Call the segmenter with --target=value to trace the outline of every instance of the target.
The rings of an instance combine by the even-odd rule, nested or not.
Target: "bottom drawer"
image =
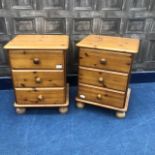
[[[115,107],[122,108],[124,107],[125,93],[126,92],[114,91],[111,90],[95,87],[83,84],[80,84],[79,87],[78,93],[78,97],[84,100],[95,102],[101,104]]]
[[[23,89],[19,88],[16,88],[15,91],[16,96],[16,100],[18,104],[29,104],[27,105],[32,104],[64,104],[65,102],[65,89],[63,88],[36,88],[38,89],[28,88]]]

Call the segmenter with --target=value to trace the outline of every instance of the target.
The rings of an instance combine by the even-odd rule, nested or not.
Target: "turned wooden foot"
[[[68,111],[68,107],[60,107],[59,110],[60,113],[63,114],[67,113]]]
[[[19,114],[24,114],[26,112],[26,108],[16,108],[16,113]]]
[[[123,112],[117,111],[116,113],[116,117],[119,118],[125,118],[126,114],[127,113]]]
[[[83,109],[85,106],[85,104],[80,102],[77,102],[76,105],[78,108]]]

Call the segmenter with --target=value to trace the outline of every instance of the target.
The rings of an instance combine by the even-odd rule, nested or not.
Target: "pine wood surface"
[[[67,107],[69,104],[69,85],[67,82],[66,89],[65,98],[65,102],[64,103],[56,104],[47,104],[41,103],[43,104],[38,104],[34,103],[33,105],[33,103],[29,104],[30,103],[26,104],[21,104],[17,102],[14,103],[14,107],[19,108],[30,108],[28,107],[35,108],[35,107],[39,108],[48,107],[46,108],[51,107]]]
[[[85,99],[80,99],[82,98],[76,97],[76,99],[77,103],[88,104],[97,106],[110,109],[118,111],[126,112],[128,108],[130,96],[131,94],[131,90],[132,89],[128,88],[127,93],[126,100],[125,98],[125,103],[123,108],[119,108],[114,106],[107,105],[98,103],[98,102],[89,101]]]
[[[98,35],[90,35],[86,37],[78,43],[76,44],[78,47],[82,47],[89,48],[98,49],[111,50],[117,52],[133,53],[134,54],[138,52],[139,48],[139,43],[140,43],[138,39],[117,37],[108,36]]]
[[[63,69],[64,67],[64,55],[62,50],[11,50],[9,51],[10,61],[12,68],[19,69],[58,69],[60,68],[56,68],[60,66],[59,65],[63,66],[59,69]]]
[[[79,98],[89,101],[95,102],[101,104],[112,106],[120,108],[123,108],[124,107],[125,93],[125,92],[112,91],[107,89],[103,89],[98,87],[96,87],[89,85],[83,84],[79,84],[78,93],[78,98]]]
[[[66,35],[17,35],[14,39],[13,38],[10,42],[3,47],[6,49],[68,49],[69,37]]]
[[[12,70],[13,80],[14,81],[14,85],[16,88],[19,87],[23,88],[28,87],[63,87],[65,83],[64,72],[63,70]]]
[[[130,70],[131,62],[132,58],[131,54],[125,53],[116,53],[112,51],[99,50],[93,49],[84,48],[80,48],[79,61],[79,65],[81,66],[93,68],[108,70],[122,72],[126,72],[127,74]],[[104,62],[105,60],[105,64]]]
[[[84,107],[85,103],[107,108],[112,109],[118,111],[115,113],[121,117],[125,117],[125,111],[127,111],[130,93],[132,91],[128,87],[134,55],[138,52],[140,40],[136,39],[117,37],[106,36],[100,35],[89,35],[76,44],[79,48],[79,67],[78,73],[79,71],[78,82],[78,92],[76,100],[78,108]]]
[[[9,59],[11,67],[14,87],[16,99],[16,103],[13,105],[17,108],[36,107],[61,107],[64,109],[60,109],[61,112],[65,112],[69,103],[69,92],[68,94],[69,89],[66,85],[66,49],[68,49],[68,36],[62,35],[19,35],[9,42],[5,47],[9,52]]]
[[[128,80],[128,74],[121,73],[117,72],[108,71],[104,70],[95,69],[83,67],[79,67],[79,73],[78,75],[79,79],[79,83],[83,83],[91,85],[100,86],[100,87],[114,89],[122,91],[126,91],[126,88]]]
[[[37,104],[35,105],[40,104],[63,104],[65,101],[65,89],[63,88],[34,88],[36,89],[30,88],[15,88],[16,98],[17,103],[20,104]]]

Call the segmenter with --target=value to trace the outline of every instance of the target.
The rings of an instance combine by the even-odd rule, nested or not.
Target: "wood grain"
[[[7,44],[3,47],[6,49],[68,49],[68,45],[69,37],[66,35],[19,35],[17,36]]]
[[[118,53],[111,51],[100,50],[84,48],[80,48],[79,63],[80,66],[94,68],[108,70],[122,72],[126,72],[127,74],[130,70],[131,62],[131,54],[123,53]],[[101,60],[105,60],[105,63],[101,63]]]
[[[61,50],[11,50],[9,51],[10,61],[12,68],[17,69],[56,69],[60,70],[64,68],[64,58],[63,51]],[[39,60],[39,63],[34,63],[34,62],[36,59]],[[59,68],[57,68],[57,66],[61,65],[63,67]]]
[[[101,88],[88,85],[83,84],[79,84],[78,93],[78,98],[79,98],[89,101],[96,102],[96,103],[105,105],[112,106],[120,108],[123,108],[124,106],[125,96],[125,92],[113,91],[106,89]]]
[[[66,86],[66,53],[68,46],[68,36],[54,35],[18,35],[4,47],[9,50],[9,57],[12,73],[13,82],[14,86],[14,90],[16,98],[16,103],[13,105],[17,108],[38,107],[62,107],[61,112],[65,112],[69,103],[68,100],[69,96],[69,89],[67,84]]]
[[[16,98],[17,103],[20,104],[31,104],[29,105],[37,104],[35,105],[44,104],[64,104],[65,102],[65,89],[63,88],[35,88],[37,89],[29,88],[22,89],[20,88],[15,88]]]
[[[62,70],[12,70],[13,80],[14,81],[14,85],[16,88],[19,87],[23,88],[28,87],[63,87],[64,85],[64,71]]]
[[[128,74],[127,74],[116,72],[109,71],[96,69],[81,67],[79,67],[79,75],[78,73],[79,79],[79,83],[83,83],[96,86],[101,86],[99,87],[114,89],[122,91],[126,91],[126,89],[128,78]]]
[[[110,109],[118,111],[126,112],[128,108],[129,102],[131,91],[130,87],[129,89],[128,87],[127,95],[125,100],[125,104],[123,108],[120,108],[113,106],[101,104],[97,102],[94,102],[82,99],[78,97],[76,97],[76,101],[84,104],[84,103],[97,106]]]
[[[18,107],[21,108],[29,108],[27,107],[36,108],[34,107],[41,108],[45,107],[43,108],[48,107],[46,108],[51,107],[65,107],[69,105],[69,84],[67,84],[66,87],[65,102],[64,103],[56,104],[43,104],[45,103],[41,104],[35,104],[37,103],[31,104],[19,104],[15,102],[14,105],[17,109]]]
[[[120,37],[105,36],[101,35],[90,35],[86,37],[81,41],[77,44],[75,44],[79,47],[91,48],[98,49],[111,50],[117,52],[133,53],[137,53],[139,48],[139,40],[137,39],[126,38]]]

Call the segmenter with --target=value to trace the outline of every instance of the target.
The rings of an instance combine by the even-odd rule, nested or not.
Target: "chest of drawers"
[[[8,50],[11,69],[15,93],[16,101],[14,105],[17,113],[24,113],[26,110],[26,108],[33,107],[59,107],[59,112],[64,113],[68,111],[68,90],[69,92],[68,84],[66,84],[66,52],[68,48],[68,36],[62,35],[18,35],[12,40],[7,44],[3,47]]]
[[[79,69],[78,78],[78,93],[76,99],[77,103],[77,107],[82,108],[87,104],[89,104],[116,110],[116,116],[120,118],[125,117],[125,113],[128,108],[128,104],[131,90],[128,86],[130,75],[133,59],[134,54],[138,52],[139,46],[139,40],[135,39],[124,38],[118,37],[102,36],[94,35],[90,35],[85,38],[76,45],[79,47],[79,64],[78,71]]]

